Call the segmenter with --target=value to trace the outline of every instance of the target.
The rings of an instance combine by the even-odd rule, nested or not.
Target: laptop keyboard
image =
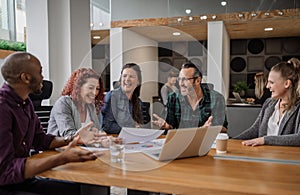
[[[151,155],[156,156],[158,157],[161,151],[161,147],[160,149],[148,150],[143,151],[143,152]]]

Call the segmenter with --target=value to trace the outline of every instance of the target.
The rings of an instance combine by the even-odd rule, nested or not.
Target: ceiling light
[[[280,11],[279,10],[278,15],[282,16],[284,14],[282,13],[284,12]]]
[[[101,39],[101,36],[93,36],[93,39]]]
[[[273,28],[271,27],[266,27],[268,28],[264,28],[264,31],[273,31]]]
[[[180,36],[182,34],[179,32],[173,32],[173,35],[176,36]]]
[[[221,4],[222,6],[226,6],[227,4],[227,2],[226,1],[222,1]]]
[[[95,25],[92,23],[90,23],[90,27],[93,27]]]
[[[215,15],[213,15],[212,18],[214,20],[218,17]]]
[[[251,13],[252,18],[253,17],[256,17],[257,15],[257,14],[253,12],[254,13]]]
[[[268,12],[267,12],[263,15],[268,16],[271,14]]]
[[[243,18],[244,16],[244,14],[243,13],[239,13],[238,16],[239,18]]]
[[[99,26],[103,26],[103,23],[101,22],[99,22]]]
[[[179,22],[183,19],[180,18],[178,18],[177,21]]]
[[[201,16],[200,19],[202,20],[206,20],[207,18],[207,16],[205,15],[203,16]]]
[[[186,14],[191,14],[191,9],[187,9],[185,10]]]
[[[189,20],[192,21],[193,19],[192,15],[191,17],[190,15]]]

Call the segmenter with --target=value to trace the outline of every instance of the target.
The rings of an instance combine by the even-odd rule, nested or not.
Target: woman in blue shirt
[[[124,65],[121,72],[120,83],[120,87],[109,92],[107,94],[105,97],[105,103],[102,109],[103,121],[103,129],[106,133],[115,134],[120,132],[122,127],[140,127],[143,122],[142,108],[141,107],[142,103],[139,97],[142,80],[141,72],[140,68],[137,64],[133,63],[129,63]]]

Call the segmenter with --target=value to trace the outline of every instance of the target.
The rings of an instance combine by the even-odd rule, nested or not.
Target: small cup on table
[[[125,139],[121,138],[110,137],[109,141],[110,155],[110,161],[114,163],[120,163],[124,162],[125,158]]]
[[[216,152],[219,153],[227,153],[227,143],[229,138],[228,134],[224,133],[219,133],[216,139]]]

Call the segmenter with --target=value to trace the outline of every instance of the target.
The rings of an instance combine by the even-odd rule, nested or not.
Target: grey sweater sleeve
[[[240,139],[244,140],[258,138],[262,132],[263,127],[263,123],[266,127],[267,129],[267,121],[269,120],[267,115],[271,115],[266,113],[267,108],[270,107],[270,103],[272,107],[274,103],[275,102],[270,99],[268,99],[264,104],[257,118],[250,128],[247,129],[240,134],[233,138],[234,139]],[[266,129],[265,130],[266,133]]]
[[[296,146],[300,146],[300,104],[297,104],[294,109],[290,111],[284,116],[280,125],[279,131],[279,135],[277,136],[264,136],[264,138],[265,144],[270,145],[277,145]]]
[[[300,101],[298,101],[292,110],[287,111],[287,112],[282,119],[281,123],[279,127],[279,134],[276,136],[267,136],[268,121],[274,109],[270,109],[276,105],[276,101],[272,100],[267,100],[264,105],[258,117],[252,126],[233,139],[252,139],[260,137],[264,137],[264,145],[271,145],[294,146],[300,146]]]
[[[55,103],[51,111],[49,123],[48,130],[47,132],[56,136],[59,136],[74,135],[76,132],[81,126],[80,119],[80,115],[75,113],[76,106],[72,104],[72,101],[70,97],[66,96],[61,96]]]

